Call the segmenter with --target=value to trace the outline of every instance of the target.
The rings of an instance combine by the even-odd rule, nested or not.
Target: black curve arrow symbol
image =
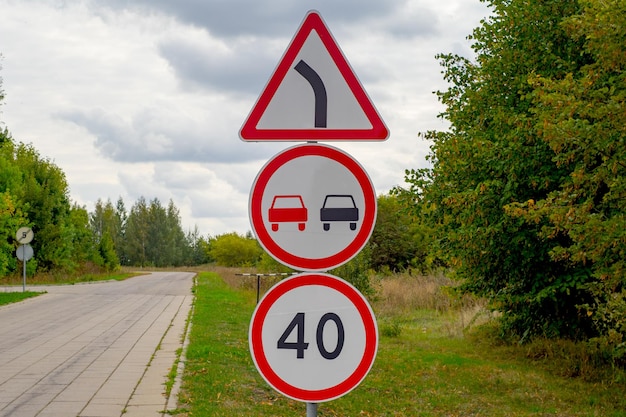
[[[306,63],[302,60],[293,68],[304,77],[310,84],[313,90],[315,98],[315,128],[327,128],[327,93],[323,82],[319,75]]]

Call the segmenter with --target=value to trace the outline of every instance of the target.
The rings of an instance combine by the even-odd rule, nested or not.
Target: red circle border
[[[273,257],[281,263],[300,271],[326,271],[337,267],[347,262],[359,253],[366,244],[372,233],[375,225],[377,206],[375,190],[369,176],[361,165],[348,154],[336,148],[330,146],[317,144],[304,144],[289,148],[278,154],[268,161],[258,174],[253,184],[249,204],[250,219],[253,231],[263,248]],[[361,187],[364,197],[364,214],[360,229],[352,242],[342,250],[330,256],[322,258],[308,258],[295,255],[289,252],[277,244],[271,236],[263,221],[262,210],[262,200],[265,189],[270,179],[280,167],[294,159],[306,156],[316,156],[325,157],[341,164],[352,173]]]
[[[304,273],[281,281],[269,290],[258,304],[252,316],[249,333],[250,352],[257,368],[267,383],[283,395],[302,402],[326,402],[340,397],[351,391],[365,378],[372,366],[378,349],[378,332],[374,314],[371,308],[362,294],[349,283],[337,277],[328,274],[316,273]],[[278,299],[288,292],[296,288],[313,285],[324,286],[336,290],[349,299],[357,309],[363,321],[365,329],[365,349],[362,359],[353,373],[337,385],[319,390],[307,390],[291,385],[274,372],[266,357],[262,340],[262,329],[269,310]]]

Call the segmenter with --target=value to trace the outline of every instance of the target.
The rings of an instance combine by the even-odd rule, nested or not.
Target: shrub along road
[[[91,416],[106,417],[160,415],[167,405],[168,398],[164,397],[166,377],[175,359],[175,351],[182,346],[181,337],[192,302],[192,273],[171,273],[161,272],[120,281],[78,285],[49,286],[38,288],[49,293],[20,303],[0,308],[0,416]]]

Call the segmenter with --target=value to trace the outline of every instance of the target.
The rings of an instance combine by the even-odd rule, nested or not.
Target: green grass
[[[114,273],[89,273],[67,274],[61,274],[39,273],[34,276],[27,276],[26,281],[26,285],[45,285],[68,284],[73,284],[91,282],[111,280],[121,281],[135,276],[142,275],[142,273],[132,272],[116,272]],[[4,285],[23,286],[23,281],[22,276],[13,275],[0,278],[0,285]]]
[[[28,291],[26,292],[6,292],[0,293],[0,306],[9,304],[21,301],[42,294],[41,292],[32,292]]]
[[[523,347],[500,346],[492,341],[489,325],[469,334],[450,330],[452,313],[419,309],[396,315],[382,313],[378,320],[392,330],[381,333],[378,355],[372,369],[360,386],[342,398],[319,405],[318,416],[604,416],[626,416],[626,386],[618,383],[587,382],[583,379],[562,376],[546,363],[527,358]],[[174,414],[195,416],[305,416],[305,404],[289,400],[272,390],[260,377],[249,355],[247,337],[249,321],[255,305],[255,292],[230,288],[216,273],[200,273],[196,289],[196,299],[179,408]]]
[[[142,274],[134,272],[121,272],[117,273],[87,273],[75,275],[62,275],[38,274],[33,277],[27,277],[26,286],[37,285],[47,285],[68,284],[70,285],[80,283],[110,280],[115,280],[120,281]],[[35,292],[27,291],[25,292],[12,292],[0,293],[0,306],[21,301],[28,298],[43,294],[43,292]],[[6,276],[0,278],[0,285],[15,286],[22,287],[24,278],[16,276]]]

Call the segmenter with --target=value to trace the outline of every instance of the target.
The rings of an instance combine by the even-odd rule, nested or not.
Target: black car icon
[[[357,224],[359,217],[359,211],[352,195],[330,194],[332,195],[326,195],[322,208],[320,210],[320,219],[323,224],[323,229],[326,231],[330,230],[330,222],[350,222],[350,230],[356,230]]]

